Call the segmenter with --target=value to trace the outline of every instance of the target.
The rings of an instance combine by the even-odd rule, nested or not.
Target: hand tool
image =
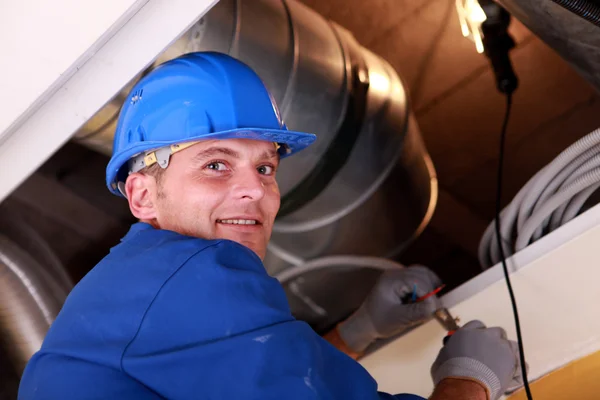
[[[434,316],[438,321],[449,333],[444,337],[443,341],[444,345],[445,345],[451,336],[460,328],[457,323],[455,318],[451,315],[448,309],[444,307],[438,309],[434,312]]]

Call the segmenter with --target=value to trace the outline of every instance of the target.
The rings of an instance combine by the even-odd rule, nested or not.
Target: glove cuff
[[[463,378],[475,380],[485,387],[490,396],[490,400],[495,400],[500,397],[501,385],[500,380],[492,370],[484,364],[474,359],[466,357],[456,357],[448,360],[435,370],[433,374],[433,380],[436,385],[445,378]]]
[[[338,324],[337,328],[339,335],[343,341],[349,348],[358,353],[362,353],[377,337],[375,329],[366,311],[362,305],[357,311],[344,321]]]

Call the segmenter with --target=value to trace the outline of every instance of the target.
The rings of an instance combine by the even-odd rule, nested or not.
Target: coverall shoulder
[[[312,330],[310,326],[292,316],[283,288],[278,281],[267,274],[259,257],[245,246],[226,240],[205,240],[156,229],[145,223],[138,223],[107,256],[76,285],[49,331],[40,350],[30,360],[22,378],[19,391],[19,400],[68,399],[354,399],[416,398],[387,395],[378,391],[376,382],[360,364],[336,349]]]

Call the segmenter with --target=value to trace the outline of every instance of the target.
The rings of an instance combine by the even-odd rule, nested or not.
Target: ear
[[[151,176],[138,173],[129,174],[125,184],[125,190],[129,204],[130,209],[133,215],[140,220],[154,220],[157,216],[157,211],[155,207],[155,201],[157,193],[157,186],[155,178]]]

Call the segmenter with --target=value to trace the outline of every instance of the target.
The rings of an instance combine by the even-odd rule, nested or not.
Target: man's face
[[[148,193],[155,213],[153,223],[162,229],[174,231],[185,235],[208,239],[228,239],[244,245],[253,250],[262,260],[265,256],[267,244],[270,238],[275,217],[280,205],[280,195],[275,175],[280,160],[273,143],[246,139],[205,140],[171,156],[170,163],[156,186]]]

